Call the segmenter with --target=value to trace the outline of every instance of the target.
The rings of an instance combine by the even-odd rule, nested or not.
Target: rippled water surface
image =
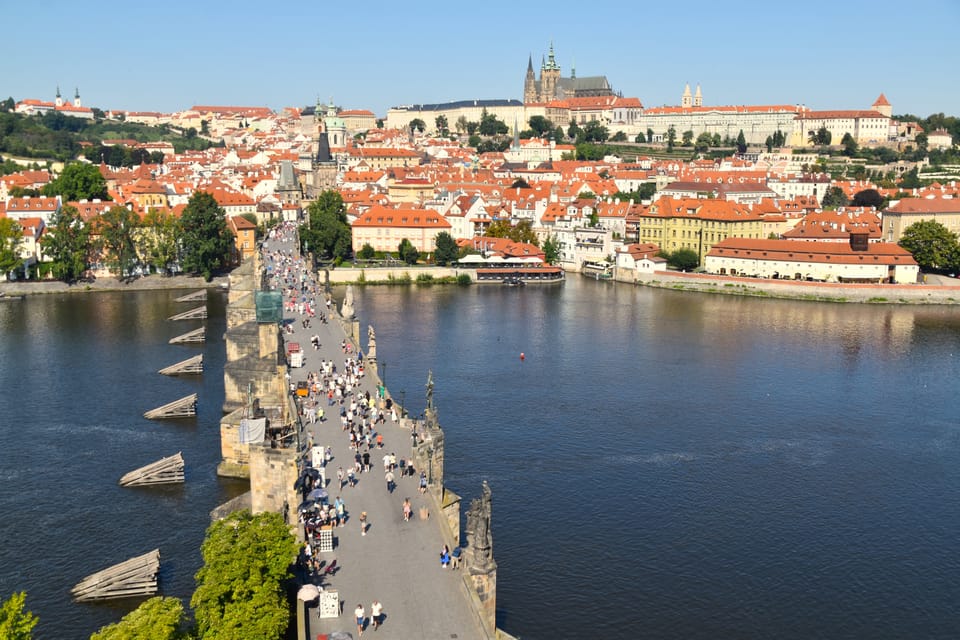
[[[633,288],[572,277],[560,287],[372,287],[354,290],[361,325],[374,324],[388,387],[416,414],[423,410],[427,369],[434,371],[436,405],[446,430],[446,483],[469,503],[485,478],[493,489],[499,623],[521,638],[952,638],[960,635],[960,430],[957,398],[960,312],[952,308],[863,306],[748,299]],[[203,346],[208,373],[199,379],[162,377],[154,372],[200,350],[166,343],[199,323],[170,323],[165,318],[190,306],[173,303],[174,292],[45,297],[0,305],[0,469],[4,540],[0,544],[0,593],[28,589],[28,606],[42,617],[37,638],[79,638],[122,615],[131,605],[73,605],[67,592],[84,574],[160,546],[165,594],[190,594],[208,511],[240,489],[215,480],[222,384],[223,344],[215,338]],[[115,482],[124,472],[182,449],[187,462],[187,484],[166,491],[120,489]],[[195,421],[151,422],[141,412],[197,390],[201,414]],[[214,296],[207,326],[211,339],[223,333],[223,298]]]

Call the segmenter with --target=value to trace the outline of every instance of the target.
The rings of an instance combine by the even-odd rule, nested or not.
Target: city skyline
[[[108,110],[176,112],[198,105],[266,106],[276,110],[330,100],[347,109],[369,109],[382,118],[391,106],[475,99],[523,99],[523,77],[530,56],[537,71],[552,42],[564,76],[605,75],[616,92],[639,98],[645,107],[678,105],[685,84],[702,86],[704,105],[803,104],[812,109],[867,109],[881,92],[888,97],[896,114],[960,113],[960,90],[951,81],[951,30],[960,18],[960,6],[948,0],[922,0],[910,7],[923,25],[897,34],[890,29],[894,6],[881,3],[865,7],[813,0],[799,8],[746,2],[736,8],[699,1],[688,3],[681,23],[669,6],[625,7],[608,2],[594,3],[588,16],[563,7],[550,16],[541,8],[495,1],[479,10],[429,2],[410,7],[389,5],[364,14],[346,6],[267,7],[244,0],[224,8],[173,1],[158,9],[110,0],[98,4],[95,12],[84,6],[57,0],[41,5],[18,4],[3,9],[9,25],[5,38],[9,49],[20,53],[0,60],[0,98],[51,100],[58,86],[66,99],[78,88],[84,104]]]

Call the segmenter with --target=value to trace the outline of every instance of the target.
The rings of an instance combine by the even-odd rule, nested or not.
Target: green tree
[[[455,123],[455,129],[458,133],[462,133],[466,132],[467,128],[467,120],[465,116],[461,115]]]
[[[0,638],[7,640],[30,640],[32,636],[32,631],[38,622],[38,618],[31,612],[24,610],[26,592],[14,592],[10,597],[0,603]]]
[[[841,145],[844,147],[843,151],[843,155],[850,157],[853,157],[856,153],[858,148],[858,144],[851,134],[849,133],[845,133],[841,141]]]
[[[536,115],[529,118],[528,123],[531,130],[535,132],[536,136],[542,137],[550,133],[554,128],[553,123],[544,116]]]
[[[22,229],[16,220],[4,217],[0,219],[0,280],[5,279],[6,275],[20,268],[23,263],[20,253],[21,245],[23,240]]]
[[[49,196],[60,195],[64,201],[73,201],[98,198],[104,200],[109,199],[105,179],[96,165],[79,162],[67,164],[60,175],[43,187],[43,194]]]
[[[140,254],[145,261],[158,272],[168,276],[177,260],[181,229],[179,222],[169,211],[152,209],[144,217],[141,239]]]
[[[426,130],[426,124],[422,119],[418,118],[413,118],[408,125],[410,130],[415,130],[421,133]]]
[[[562,127],[558,125],[554,131],[553,136],[555,141],[559,142],[565,139],[565,135]]]
[[[556,239],[552,236],[548,236],[545,240],[542,248],[544,253],[544,259],[547,264],[555,264],[559,259],[559,247]]]
[[[960,248],[956,234],[950,231],[941,223],[931,220],[922,220],[911,225],[905,229],[898,244],[912,254],[922,270],[954,270],[960,267]]]
[[[741,154],[745,153],[747,149],[747,145],[744,133],[742,129],[741,129],[738,134],[736,141],[737,152]]]
[[[654,135],[652,128],[648,128],[646,134],[646,142],[649,143],[653,143]]]
[[[475,135],[479,129],[480,123],[475,121],[466,121],[465,128],[468,135],[471,136]],[[475,144],[470,146],[476,146]]]
[[[157,596],[146,600],[116,623],[106,625],[92,635],[90,640],[177,640],[186,636],[182,627],[185,620],[185,613],[183,604],[178,598]]]
[[[693,142],[694,133],[691,129],[683,132],[681,146],[687,147],[691,146]]]
[[[401,260],[410,265],[416,264],[419,258],[419,252],[407,238],[404,238],[400,243],[398,247],[398,254]]]
[[[107,254],[108,264],[116,268],[118,276],[121,280],[132,271],[138,261],[134,243],[135,230],[139,225],[139,218],[134,212],[124,206],[113,206],[101,215],[99,219],[102,248]]]
[[[695,250],[687,248],[682,248],[669,254],[667,257],[668,264],[676,269],[685,271],[696,268],[699,264],[699,256]]]
[[[580,128],[573,119],[571,120],[567,132],[567,137],[573,140],[577,140],[581,136],[582,132]]]
[[[1,102],[0,103],[0,111],[5,112],[13,112],[15,107],[15,100],[11,97],[9,97]]]
[[[707,132],[703,132],[698,136],[694,145],[695,151],[702,153],[708,151],[713,141],[713,136]]]
[[[357,257],[363,260],[370,260],[374,257],[376,253],[373,247],[369,243],[365,243],[358,252]]]
[[[202,640],[235,640],[239,638],[280,638],[289,626],[290,611],[284,586],[291,575],[291,566],[298,552],[297,542],[279,514],[269,512],[253,515],[247,510],[232,513],[228,518],[214,523],[209,527],[201,549],[204,565],[196,575],[196,588],[191,599],[198,635]]]
[[[871,188],[860,191],[854,194],[850,204],[853,206],[864,207],[874,207],[881,210],[886,204],[886,199],[875,189]]]
[[[200,126],[200,135],[209,136],[209,123],[205,118],[200,121],[201,128]]]
[[[445,115],[441,114],[435,118],[435,123],[437,130],[442,136],[446,136],[449,134],[449,130],[448,121]]]
[[[84,223],[75,207],[66,205],[53,215],[48,231],[41,240],[44,252],[51,260],[53,276],[66,282],[72,282],[82,277],[87,268],[90,249],[90,232],[88,226]]]
[[[826,209],[828,208],[833,209],[848,205],[848,199],[842,188],[835,186],[831,186],[826,191],[821,201],[821,206]]]
[[[601,122],[593,120],[587,123],[583,129],[583,133],[585,141],[590,142],[604,142],[608,139],[609,131]]]
[[[772,152],[773,144],[773,140],[772,136],[767,136],[764,143],[766,147],[768,153]]]
[[[379,129],[383,129],[384,127],[384,122],[382,118],[376,120],[376,128]]]
[[[475,134],[470,134],[468,140],[468,146],[479,149],[480,143],[481,145],[482,140],[479,135]]]
[[[181,266],[185,272],[202,275],[208,283],[212,278],[214,273],[228,265],[234,240],[227,226],[224,209],[218,206],[212,194],[197,190],[191,197],[181,216],[180,222],[181,228]]]
[[[485,108],[482,112],[479,130],[480,135],[487,136],[504,135],[509,132],[509,128],[504,122],[499,119],[495,115],[488,113]]]
[[[437,265],[445,266],[455,261],[459,255],[459,249],[455,240],[448,232],[440,232],[435,239],[435,243],[434,260]]]
[[[346,208],[341,195],[336,190],[329,190],[321,193],[315,201],[308,206],[307,211],[308,224],[300,228],[300,240],[309,246],[309,250],[326,259],[343,260],[349,257],[352,251],[352,233],[347,221]]]
[[[922,186],[919,176],[917,167],[914,167],[903,174],[899,183],[898,182],[898,187],[902,189],[916,189]]]
[[[672,153],[674,146],[676,139],[676,131],[675,127],[671,125],[667,132],[667,151]]]

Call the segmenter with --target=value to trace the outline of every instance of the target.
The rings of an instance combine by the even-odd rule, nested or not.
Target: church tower
[[[692,106],[692,98],[689,83],[687,83],[681,99],[681,108],[688,108]]]
[[[78,88],[75,88],[75,94],[74,99],[73,106],[78,108],[82,106],[81,100]]]
[[[60,90],[58,85],[57,87],[55,99],[55,106],[59,108],[59,107],[63,107],[64,103]]]
[[[693,107],[703,107],[703,101],[700,84],[698,82],[696,89],[693,101]]]
[[[524,86],[524,103],[528,104],[538,102],[537,98],[538,96],[536,77],[532,63],[532,53],[528,60],[528,65],[525,77]]]
[[[872,109],[880,113],[888,118],[892,117],[892,106],[882,92],[872,106]]]
[[[540,87],[541,89],[540,95],[541,101],[546,102],[563,97],[557,95],[557,90],[560,77],[560,68],[556,61],[554,50],[553,43],[551,42],[547,60],[542,64],[541,71]]]

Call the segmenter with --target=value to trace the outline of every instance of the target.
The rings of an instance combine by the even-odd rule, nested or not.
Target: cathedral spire
[[[529,56],[528,61],[528,65],[527,72],[532,74],[533,70],[532,57],[532,52]]]

